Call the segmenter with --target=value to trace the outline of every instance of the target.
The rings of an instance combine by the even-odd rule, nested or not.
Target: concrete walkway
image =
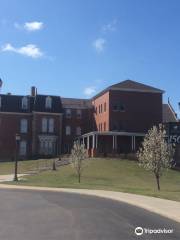
[[[28,190],[45,191],[73,193],[89,195],[110,199],[127,203],[150,211],[171,219],[180,223],[180,202],[179,202],[168,200],[152,197],[138,195],[134,194],[118,192],[109,191],[101,190],[95,190],[77,189],[55,188],[40,187],[26,186],[8,185],[4,184],[0,184],[0,188],[5,189],[23,189]]]
[[[9,182],[13,181],[14,177],[14,174],[9,174],[7,175],[0,175],[0,182]],[[28,174],[18,174],[18,178],[20,179],[24,178],[22,177],[30,174]]]

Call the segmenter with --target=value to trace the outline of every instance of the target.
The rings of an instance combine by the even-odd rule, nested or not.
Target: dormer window
[[[28,110],[28,98],[27,97],[23,97],[22,100],[22,109],[26,110],[27,108]]]
[[[49,97],[46,97],[45,107],[48,109],[51,109],[52,107],[52,98],[48,96]]]

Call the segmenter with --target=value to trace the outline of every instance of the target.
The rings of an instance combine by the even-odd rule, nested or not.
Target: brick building
[[[36,88],[32,87],[30,95],[24,96],[20,96],[8,94],[0,94],[0,159],[4,160],[10,159],[14,156],[16,147],[15,135],[20,134],[20,141],[18,144],[18,153],[21,158],[32,158],[42,156],[52,156],[70,152],[74,140],[77,139],[85,144],[90,156],[126,153],[133,153],[137,150],[146,132],[154,125],[164,122],[176,122],[177,118],[170,104],[163,105],[162,100],[163,91],[159,89],[130,80],[126,80],[117,84],[110,86],[90,99],[80,99],[64,98],[59,96],[43,95],[38,94]]]

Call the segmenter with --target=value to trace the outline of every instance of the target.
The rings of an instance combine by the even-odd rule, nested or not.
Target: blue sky
[[[127,79],[131,79],[166,90],[164,101],[169,97],[176,111],[178,111],[179,92],[180,70],[180,0],[174,0],[97,0],[33,0],[29,1],[19,0],[0,0],[0,76],[3,81],[2,93],[11,92],[15,94],[29,94],[31,85],[35,85],[38,89],[39,93],[82,98],[89,97],[111,84]]]

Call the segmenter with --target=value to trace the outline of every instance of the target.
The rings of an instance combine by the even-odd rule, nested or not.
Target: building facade
[[[70,153],[74,140],[78,140],[84,143],[90,156],[102,155],[105,156],[109,154],[113,155],[125,153],[133,153],[137,151],[142,141],[144,136],[151,127],[165,121],[170,122],[169,119],[174,117],[173,121],[177,121],[177,117],[175,116],[169,104],[163,105],[162,100],[163,91],[159,89],[130,80],[126,80],[117,84],[110,86],[90,99],[82,99],[64,98],[59,96],[43,95],[38,94],[36,88],[32,87],[30,95],[24,96],[20,96],[8,94],[0,94],[0,160],[7,160],[12,159],[17,151],[20,158],[36,158],[42,156],[57,156],[55,155]],[[15,137],[18,133],[20,140],[17,145]]]

